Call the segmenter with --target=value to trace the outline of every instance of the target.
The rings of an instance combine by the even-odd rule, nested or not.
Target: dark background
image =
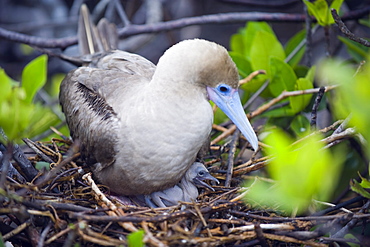
[[[35,36],[50,38],[59,38],[75,36],[77,31],[77,24],[79,7],[83,2],[87,4],[96,21],[105,16],[120,28],[124,26],[116,11],[109,10],[109,1],[55,0],[0,0],[0,27],[17,32]],[[189,17],[232,12],[249,12],[286,13],[305,14],[302,0],[166,0],[128,0],[120,2],[132,24],[147,24]],[[146,34],[137,35],[121,39],[119,49],[137,53],[156,63],[163,52],[171,45],[185,39],[194,38],[202,38],[214,41],[228,48],[231,35],[237,32],[239,28],[245,26],[245,22],[233,23],[196,25],[160,33]],[[36,51],[29,54],[23,53],[19,43],[5,40],[0,38],[0,66],[5,69],[6,73],[15,79],[18,79],[24,66],[41,52]],[[304,22],[270,22],[279,39],[283,44],[296,33],[304,28]],[[325,47],[323,37],[323,30],[319,29],[313,36],[313,60],[318,59],[325,54]],[[49,76],[58,73],[65,73],[75,67],[57,58],[49,58]],[[370,4],[369,1],[353,0],[346,0],[343,6],[344,11],[356,10]],[[359,36],[370,32],[362,26],[357,24],[353,21],[345,22]],[[346,56],[342,44],[334,43],[330,45],[334,54]],[[76,46],[64,50],[65,54],[75,57],[78,53]],[[331,35],[338,35],[338,28],[332,28]]]

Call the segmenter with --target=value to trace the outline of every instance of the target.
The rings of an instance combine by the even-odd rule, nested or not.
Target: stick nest
[[[264,246],[326,246],[335,240],[324,236],[339,227],[347,227],[347,223],[357,220],[355,225],[361,223],[365,226],[366,218],[361,221],[363,200],[360,198],[348,204],[352,207],[351,212],[343,212],[336,207],[304,217],[284,217],[281,213],[272,209],[258,209],[241,200],[247,188],[240,187],[248,172],[262,168],[265,164],[265,159],[253,157],[243,165],[236,163],[230,173],[226,163],[219,151],[215,158],[206,163],[212,175],[222,181],[220,186],[214,186],[215,192],[202,190],[197,202],[180,204],[172,207],[154,209],[137,206],[124,206],[111,197],[108,188],[96,183],[72,143],[65,139],[53,139],[52,142],[44,143],[26,140],[27,145],[33,148],[32,157],[27,158],[34,164],[38,162],[47,162],[51,169],[41,169],[36,178],[29,182],[22,182],[8,176],[2,185],[1,192],[0,225],[3,241],[8,241],[16,246],[71,246],[77,243],[83,246],[125,246],[143,241],[147,246],[177,246],[181,245],[228,246],[234,245],[247,246],[259,245]],[[335,241],[342,242],[339,237]],[[229,186],[224,186],[226,180]],[[21,165],[14,162],[14,166]]]

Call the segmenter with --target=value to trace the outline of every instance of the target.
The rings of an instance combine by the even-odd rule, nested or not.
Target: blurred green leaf
[[[251,200],[258,201],[258,203],[267,206],[280,205],[282,209],[289,213],[296,209],[301,213],[307,210],[313,199],[327,201],[330,197],[336,185],[341,168],[341,157],[332,155],[327,149],[323,149],[323,144],[319,140],[321,139],[320,135],[313,134],[298,144],[291,146],[293,140],[285,133],[279,129],[275,129],[263,140],[271,147],[266,150],[268,155],[273,157],[267,169],[272,179],[278,183],[273,187],[262,183],[254,184],[245,198],[247,201]]]
[[[6,247],[4,242],[3,239],[2,234],[0,234],[0,247]]]
[[[352,234],[347,234],[343,237],[346,239],[358,240],[356,241],[360,243],[359,239],[357,238],[359,237],[357,237]],[[349,240],[347,243],[350,247],[359,247],[359,245],[355,243],[351,243]]]
[[[146,233],[142,230],[140,230],[129,234],[127,237],[128,246],[131,247],[143,247],[144,245],[143,239],[145,234]]]
[[[365,139],[370,140],[370,130],[368,126],[370,122],[370,106],[369,102],[370,94],[369,80],[370,76],[370,64],[367,63],[356,73],[355,69],[339,60],[326,60],[318,66],[319,70],[319,78],[324,81],[331,83],[340,85],[336,91],[337,92],[332,99],[336,107],[333,109],[336,117],[339,119],[343,119],[350,116],[350,125],[355,126],[357,131],[358,131],[363,135]],[[370,147],[367,145],[367,153],[370,154]]]
[[[24,69],[22,75],[22,81],[21,86],[25,89],[26,95],[25,101],[30,104],[34,96],[39,89],[43,87],[46,82],[47,74],[47,56],[45,55],[41,55],[29,63]]]
[[[370,27],[370,20],[368,19],[369,20],[361,19],[360,18],[359,23],[367,27]]]
[[[25,55],[31,55],[34,51],[34,50],[31,46],[24,44],[20,44],[20,48],[21,52]]]
[[[298,47],[303,40],[305,40],[306,35],[306,31],[305,30],[301,30],[301,31],[297,33],[286,43],[285,48],[286,57],[290,59],[286,62],[293,67],[297,65],[301,60],[305,52],[306,46],[306,45],[301,46],[298,50]]]

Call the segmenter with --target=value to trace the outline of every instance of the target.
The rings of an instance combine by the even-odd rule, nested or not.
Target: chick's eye
[[[223,84],[221,84],[216,88],[220,91],[219,92],[223,93],[227,93],[231,90],[230,86]]]
[[[205,175],[205,171],[199,171],[198,174],[200,176],[204,176]]]

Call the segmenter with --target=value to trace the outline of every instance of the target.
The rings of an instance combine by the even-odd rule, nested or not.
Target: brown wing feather
[[[81,79],[85,78],[90,79],[86,70],[88,68],[80,68],[68,74],[61,84],[60,99],[61,105],[66,117],[66,120],[74,140],[78,140],[81,144],[80,149],[82,155],[88,164],[93,164],[98,162],[102,164],[111,164],[115,158],[115,144],[117,139],[116,134],[115,127],[119,121],[112,107],[108,105],[103,97],[84,85]]]

